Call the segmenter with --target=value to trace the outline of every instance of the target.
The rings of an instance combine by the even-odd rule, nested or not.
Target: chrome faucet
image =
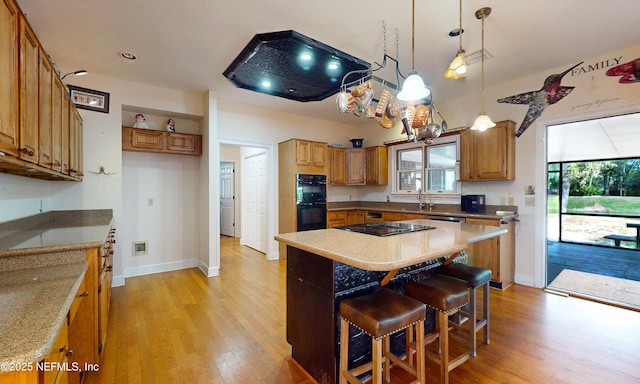
[[[419,210],[422,210],[424,207],[423,200],[422,202],[422,197],[421,188],[418,188],[417,193],[417,198],[419,202]]]

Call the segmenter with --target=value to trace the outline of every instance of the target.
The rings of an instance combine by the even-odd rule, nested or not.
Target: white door
[[[220,231],[221,235],[231,236],[231,237],[235,236],[235,190],[234,186],[235,180],[235,174],[234,163],[225,163],[220,164],[220,191],[221,195],[220,200]]]
[[[267,208],[266,204],[267,198],[267,153],[262,153],[244,159],[243,186],[243,193],[245,198],[243,200],[243,233],[242,235],[244,244],[266,254],[267,248]]]

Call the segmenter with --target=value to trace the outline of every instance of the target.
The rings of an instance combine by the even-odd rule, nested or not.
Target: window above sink
[[[392,181],[392,194],[397,197],[408,196],[415,197],[419,190],[426,200],[430,198],[459,200],[461,193],[461,184],[459,176],[460,135],[452,135],[434,139],[432,144],[427,145],[423,142],[415,143],[411,142],[390,147],[391,153],[389,157],[390,165],[393,174]]]

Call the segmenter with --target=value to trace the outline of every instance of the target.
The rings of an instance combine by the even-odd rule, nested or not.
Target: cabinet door
[[[461,132],[460,137],[460,177],[462,181],[474,181],[473,172],[473,165],[474,161],[472,156],[473,138],[470,130],[467,129]]]
[[[337,226],[341,226],[346,225],[346,212],[344,211],[333,211],[327,213],[327,228],[331,228]]]
[[[123,128],[123,149],[127,143],[127,146],[136,149],[145,150],[164,151],[164,143],[163,136],[161,131],[129,128]]]
[[[69,324],[69,347],[74,350],[74,354],[70,358],[71,362],[76,362],[81,368],[88,364],[98,364],[98,354],[99,343],[98,336],[98,260],[100,257],[98,248],[91,248],[86,250],[86,259],[88,262],[88,266],[85,276],[84,287],[88,293],[78,305],[74,321]]]
[[[383,221],[399,221],[403,220],[403,215],[402,213],[392,212],[384,212],[383,215]]]
[[[461,180],[466,181],[512,180],[515,180],[515,123],[512,121],[502,121],[497,123],[495,127],[482,132],[467,130],[461,133]]]
[[[51,168],[56,171],[62,172],[62,130],[63,124],[68,124],[68,116],[66,119],[63,117],[65,109],[68,115],[68,108],[63,106],[66,102],[64,95],[66,92],[63,84],[56,74],[54,75],[52,93],[52,107],[51,112],[52,116],[51,135]]]
[[[476,169],[476,177],[480,180],[515,180],[515,160],[514,156],[515,138],[515,123],[508,121],[496,123],[496,127],[480,132],[474,136],[474,154]]]
[[[166,148],[169,152],[193,155],[201,155],[201,136],[197,135],[186,134],[176,133],[165,133],[165,142]]]
[[[296,141],[296,164],[304,166],[305,165],[312,165],[311,142],[307,141]]]
[[[326,157],[327,159],[327,150],[326,143],[315,142],[311,142],[311,155],[312,165],[319,167],[324,167],[327,162]]]
[[[38,138],[39,144],[38,146],[39,152],[38,164],[43,167],[52,168],[52,131],[53,115],[52,110],[53,106],[52,102],[54,82],[52,78],[57,77],[54,71],[51,63],[43,49],[40,47],[39,60],[39,112],[38,116],[39,124]]]
[[[70,106],[70,112],[69,116],[70,120],[69,147],[69,175],[76,177],[82,177],[82,120],[79,113],[74,106]]]
[[[38,80],[39,68],[38,60],[39,56],[39,44],[36,36],[24,17],[20,17],[20,129],[19,136],[20,158],[35,163],[38,161],[38,109],[38,94],[39,84]]]
[[[365,174],[365,166],[366,156],[365,149],[360,148],[356,149],[346,149],[346,185],[363,185],[366,183]]]
[[[348,211],[347,214],[347,225],[358,224],[364,224],[365,222],[365,211],[361,211],[355,210],[353,211]]]
[[[388,184],[388,172],[387,147],[377,146],[375,147],[366,148],[366,163],[365,167],[366,175],[366,185],[384,185]]]
[[[346,150],[343,148],[335,148],[332,147],[328,148],[329,158],[329,178],[329,184],[334,185],[344,185],[346,182]]]
[[[65,174],[69,174],[70,140],[70,129],[71,121],[70,116],[72,105],[71,99],[69,94],[65,90],[63,93],[62,109],[61,138],[61,172]]]
[[[500,236],[473,243],[469,244],[469,265],[490,269],[492,273],[492,280],[496,281],[500,281]],[[466,218],[466,224],[486,225],[491,226],[500,226],[499,221],[488,219]]]
[[[5,0],[0,3],[0,76],[2,76],[2,81],[0,81],[0,151],[14,156],[18,156],[18,122],[19,104],[18,93],[19,75],[18,56],[19,52],[18,39],[18,24],[19,14],[16,5],[10,0]]]

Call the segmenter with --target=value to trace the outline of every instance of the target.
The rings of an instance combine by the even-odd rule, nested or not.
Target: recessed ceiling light
[[[331,63],[330,61],[327,67],[329,68],[327,69],[333,70],[338,69],[339,65],[339,63],[335,61],[332,61]]]
[[[124,58],[128,60],[136,60],[137,58],[135,54],[127,52],[121,52],[121,56]]]
[[[263,86],[261,87],[267,88],[271,87],[271,83],[269,81],[265,80],[266,81],[262,81],[261,85]]]
[[[307,61],[311,60],[312,56],[309,52],[305,52],[300,55],[300,59],[304,61]]]

